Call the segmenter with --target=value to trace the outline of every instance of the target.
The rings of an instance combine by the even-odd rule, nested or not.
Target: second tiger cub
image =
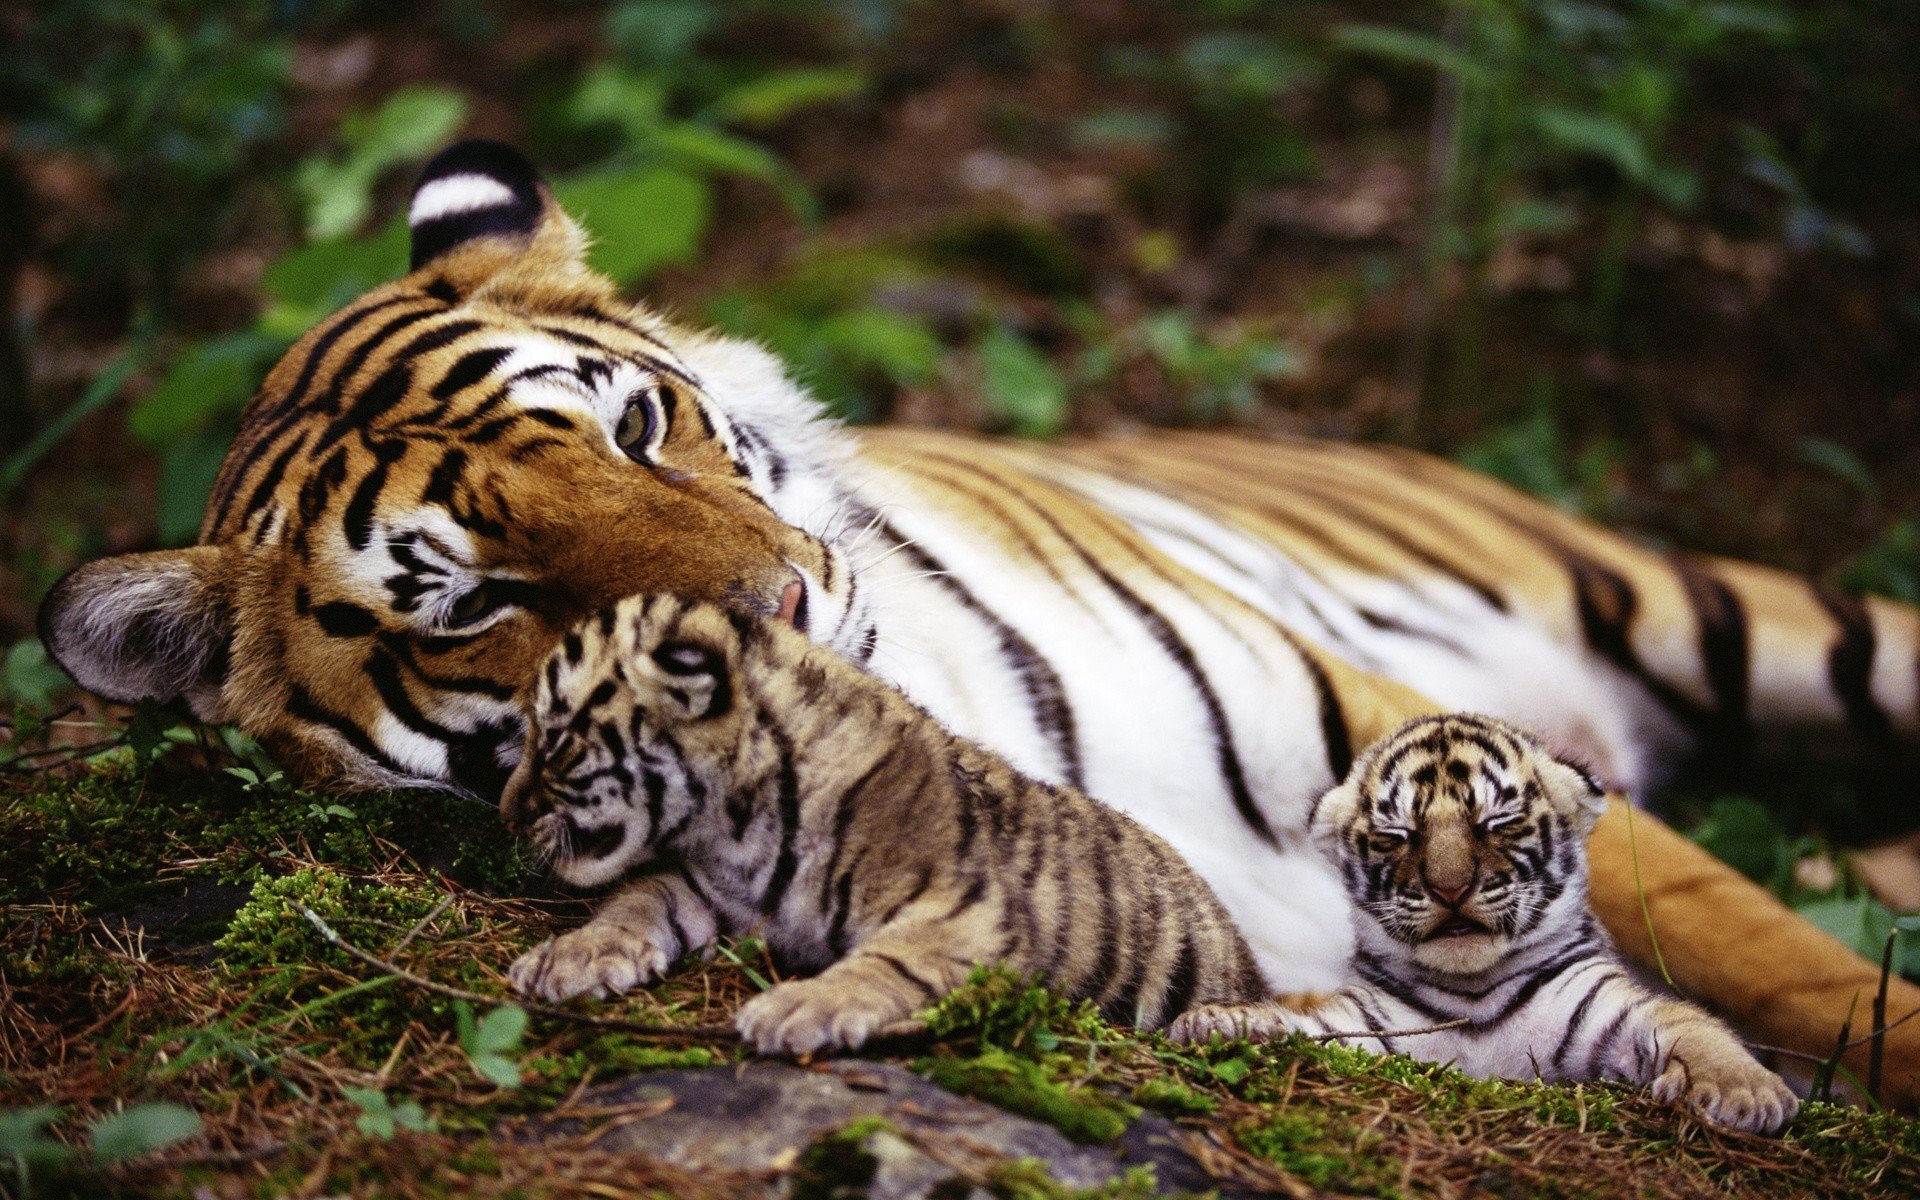
[[[736,1020],[744,1039],[766,1054],[854,1047],[957,987],[976,963],[1000,963],[1098,1005],[1108,1018],[1156,1028],[1193,1006],[1253,1003],[1269,995],[1248,946],[1209,887],[1156,835],[1070,788],[1043,785],[945,729],[896,691],[788,626],[670,597],[632,597],[573,630],[546,663],[535,686],[526,751],[501,800],[507,823],[531,837],[566,882],[591,887],[633,876],[586,924],[527,953],[509,971],[516,988],[548,999],[620,993],[658,976],[677,958],[728,931],[758,932],[784,964],[819,975],[782,983],[742,1006]]]

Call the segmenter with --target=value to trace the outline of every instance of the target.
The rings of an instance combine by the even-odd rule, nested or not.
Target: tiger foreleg
[[[708,905],[679,874],[657,874],[637,879],[610,898],[584,926],[552,938],[519,957],[508,970],[509,980],[519,993],[548,1001],[559,1001],[583,994],[597,999],[620,994],[662,976],[677,958],[711,943],[718,933],[717,921]]]
[[[961,984],[975,963],[995,958],[993,945],[980,945],[945,922],[916,922],[886,927],[815,977],[784,982],[744,1004],[736,1015],[736,1029],[761,1054],[801,1056],[834,1049],[853,1049],[930,1005]]]
[[[1635,811],[1630,837],[1624,803],[1615,802],[1597,825],[1589,845],[1592,905],[1623,953],[1651,971],[1664,967],[1683,993],[1705,999],[1746,1037],[1824,1059],[1831,1055],[1841,1027],[1851,1019],[1855,1042],[1842,1062],[1862,1079],[1868,1076],[1867,1011],[1881,985],[1879,968],[1790,910],[1766,890],[1643,811]],[[1920,1019],[1889,1029],[1884,1036],[1882,1103],[1910,1111],[1920,1100]],[[1920,989],[1896,976],[1888,982],[1887,1012],[1890,1022],[1920,1006]]]
[[[1779,1076],[1758,1062],[1726,1025],[1694,1005],[1679,1000],[1651,999],[1638,1007],[1635,1025],[1618,1041],[1612,1073],[1644,1085],[1656,1100],[1689,1106],[1711,1123],[1748,1132],[1771,1133],[1782,1128],[1798,1109],[1798,1098]]]
[[[1294,994],[1278,996],[1266,1002],[1204,1005],[1181,1014],[1167,1026],[1166,1036],[1173,1041],[1203,1043],[1217,1035],[1225,1039],[1264,1040],[1296,1033],[1315,1036],[1365,1029],[1371,1027],[1361,1007],[1344,991],[1333,994]]]

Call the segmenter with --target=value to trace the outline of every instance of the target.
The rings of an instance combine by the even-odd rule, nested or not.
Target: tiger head
[[[1586,900],[1585,841],[1605,806],[1606,790],[1585,772],[1555,757],[1531,735],[1503,722],[1464,713],[1417,718],[1371,746],[1341,783],[1317,801],[1308,830],[1315,844],[1339,869],[1360,914],[1361,944],[1373,952],[1436,973],[1461,977],[1487,970],[1565,914],[1584,911]]]
[[[798,633],[766,618],[671,596],[629,597],[568,631],[540,669],[528,699],[528,744],[502,795],[501,813],[509,828],[527,837],[560,878],[576,886],[595,887],[705,831],[710,808],[745,800],[732,794],[735,779],[776,781],[785,758],[755,717],[759,701],[740,696],[743,671],[765,675],[772,654],[808,645]]]
[[[116,556],[81,566],[52,589],[40,612],[42,640],[81,685],[114,701],[183,701],[200,720],[237,722],[302,778],[346,787],[440,783],[495,796],[519,754],[519,692],[572,624],[630,593],[673,593],[785,618],[821,641],[848,649],[871,634],[849,565],[825,535],[846,517],[833,481],[845,451],[839,436],[761,348],[678,326],[622,299],[585,261],[583,235],[521,155],[497,143],[463,142],[432,160],[412,194],[410,273],[352,302],[295,343],[247,406],[194,547]]]

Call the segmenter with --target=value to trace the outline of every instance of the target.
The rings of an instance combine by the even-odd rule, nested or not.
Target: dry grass
[[[34,1195],[93,1194],[108,1184],[130,1194],[427,1196],[733,1196],[764,1190],[768,1178],[714,1175],[597,1148],[606,1126],[646,1115],[584,1109],[577,1098],[589,1084],[640,1069],[734,1061],[741,1051],[718,1027],[775,972],[762,950],[748,942],[622,1002],[590,1006],[594,1014],[690,1031],[654,1038],[536,1016],[517,1050],[523,1085],[506,1090],[480,1077],[461,1044],[455,1002],[386,977],[323,943],[294,905],[313,904],[357,946],[436,983],[508,1001],[502,971],[519,951],[583,911],[574,900],[519,898],[424,865],[427,853],[372,834],[341,839],[344,818],[315,816],[305,793],[263,798],[229,793],[204,775],[144,779],[127,773],[74,780],[14,780],[0,796],[0,838],[29,877],[11,876],[0,912],[0,1110],[52,1102],[62,1111],[50,1135],[80,1147],[91,1121],[138,1100],[176,1101],[200,1114],[201,1134],[110,1172],[38,1179]],[[1555,1088],[1475,1082],[1438,1067],[1300,1043],[1182,1049],[1113,1029],[998,979],[944,1009],[939,1036],[886,1048],[896,1059],[1027,1064],[1024,1092],[980,1083],[975,1094],[1062,1118],[1079,1105],[1130,1100],[1180,1118],[1189,1149],[1229,1187],[1283,1194],[1767,1197],[1920,1194],[1920,1125],[1856,1110],[1812,1104],[1783,1140],[1722,1133],[1613,1087]],[[167,921],[166,897],[222,880],[254,880],[250,903],[235,920]],[[364,1111],[347,1089],[376,1089],[397,1105],[416,1102],[432,1127],[381,1138],[359,1128]],[[532,1118],[558,1110],[586,1121],[579,1133],[533,1145],[515,1138]],[[220,837],[257,836],[263,821],[236,823],[236,811],[264,808],[280,831],[270,847],[214,844]],[[96,896],[85,883],[89,863],[118,881],[137,869],[157,883],[134,895],[122,882]],[[1011,1167],[989,1190],[1039,1198],[1046,1185]],[[106,829],[94,844],[73,841],[96,809]],[[18,1187],[0,1155],[0,1195]],[[346,848],[330,862],[320,844]]]

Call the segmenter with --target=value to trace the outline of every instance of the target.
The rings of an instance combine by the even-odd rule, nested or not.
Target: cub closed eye
[[[1375,830],[1368,838],[1369,845],[1376,853],[1390,853],[1405,846],[1410,839],[1406,831],[1394,830]]]
[[[695,642],[682,641],[663,643],[653,654],[654,661],[665,671],[672,675],[720,674],[725,664],[719,654],[711,648]]]
[[[676,399],[671,385],[656,383],[639,388],[632,394],[616,428],[615,441],[622,451],[635,462],[650,463],[665,429],[667,417]]]

